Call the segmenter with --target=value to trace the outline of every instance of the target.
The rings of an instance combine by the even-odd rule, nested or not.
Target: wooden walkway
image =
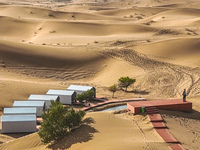
[[[150,120],[151,121],[153,126],[157,132],[163,139],[166,143],[173,143],[173,144],[169,146],[172,150],[184,150],[184,149],[181,145],[179,141],[170,133],[166,125],[165,124],[163,119],[159,113],[159,110],[157,108],[157,104],[156,106],[150,105],[146,105],[145,109],[148,116],[149,116]],[[143,103],[142,101],[141,103]]]
[[[170,148],[173,150],[186,150],[179,144],[172,144],[174,145],[170,145]]]
[[[184,111],[191,112],[192,110],[192,103],[187,101],[188,102],[184,102],[180,99],[167,99],[165,100],[157,100],[151,101],[137,102],[133,102],[127,103],[127,108],[133,112],[135,114],[140,113],[142,109],[140,108],[145,107],[145,108],[147,107],[151,107],[153,106],[157,108],[158,109],[172,110],[179,111]]]
[[[116,103],[125,102],[140,101],[146,101],[146,99],[144,98],[130,98],[132,99],[128,99],[116,100],[108,100],[94,105],[82,108],[81,110],[86,111],[90,110],[97,107],[109,104]]]
[[[169,131],[168,129],[156,129],[158,128],[155,129],[159,135],[163,138],[166,143],[180,143]]]

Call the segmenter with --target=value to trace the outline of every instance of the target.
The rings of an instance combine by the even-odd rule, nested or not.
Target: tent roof
[[[95,87],[89,86],[75,85],[71,85],[66,89],[68,90],[72,90],[77,91],[75,90],[81,91],[85,91],[90,90]]]
[[[46,94],[60,95],[70,95],[70,96],[75,92],[73,91],[59,90],[56,90],[50,89]]]
[[[34,107],[38,107],[42,106],[43,107],[45,103],[44,101],[14,101],[13,107],[14,106],[21,106]]]
[[[36,115],[2,115],[1,117],[1,121],[4,122],[9,122],[24,121],[36,121]]]
[[[6,115],[11,114],[18,114],[29,113],[30,114],[31,113],[35,114],[34,113],[36,114],[36,108],[32,107],[34,108],[30,108],[24,107],[26,108],[4,108],[4,114],[8,114]]]
[[[29,100],[38,100],[51,101],[49,100],[53,101],[56,101],[58,98],[58,96],[52,95],[41,95],[31,94],[28,99]]]

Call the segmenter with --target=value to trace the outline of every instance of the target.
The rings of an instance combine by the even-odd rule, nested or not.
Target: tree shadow
[[[185,112],[179,111],[165,110],[159,110],[159,112],[162,116],[162,114],[165,115],[169,116],[180,117],[188,119],[192,119],[200,121],[200,112],[195,110],[192,110],[192,112]]]
[[[88,142],[88,141],[92,140],[94,133],[96,133],[99,131],[97,130],[93,127],[90,125],[95,123],[94,119],[90,118],[87,118],[83,120],[83,123],[79,128],[75,129],[71,132],[65,137],[59,141],[55,144],[54,144],[47,147],[53,150],[62,150],[70,148],[73,144]]]
[[[146,95],[150,93],[151,92],[149,92],[145,90],[135,90],[137,89],[130,91],[126,91],[124,92],[137,94],[143,95]],[[124,91],[124,90],[123,89],[123,91]]]

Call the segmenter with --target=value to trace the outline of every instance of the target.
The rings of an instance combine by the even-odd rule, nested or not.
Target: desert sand
[[[194,111],[190,113],[163,111],[161,112],[171,133],[180,141],[185,149],[194,150],[200,149],[198,146],[200,141],[199,137],[200,117],[199,119],[200,104],[199,100],[200,96],[200,62],[199,60],[200,54],[199,50],[200,46],[200,4],[199,0],[122,0],[76,0],[69,2],[53,2],[46,0],[39,1],[35,0],[0,0],[0,91],[1,93],[0,104],[1,115],[4,107],[12,107],[13,100],[26,100],[30,94],[45,94],[48,89],[65,89],[71,84],[78,84],[95,86],[97,89],[97,95],[106,97],[112,100],[112,93],[106,89],[110,86],[117,83],[118,79],[123,76],[128,76],[136,79],[136,83],[127,90],[130,92],[117,91],[115,94],[116,99],[143,97],[149,100],[156,99],[181,98],[183,89],[186,88],[188,96],[187,100],[192,102]],[[85,118],[85,124],[68,136],[58,145],[54,145],[48,149],[69,149],[73,150],[78,149],[121,149],[125,150],[134,149],[169,149],[168,145],[159,136],[153,128],[146,115],[141,115],[131,116],[127,114],[115,115],[111,113],[88,113]],[[42,145],[37,133],[25,136],[23,135],[10,135],[0,134],[0,149],[45,149],[46,146]]]

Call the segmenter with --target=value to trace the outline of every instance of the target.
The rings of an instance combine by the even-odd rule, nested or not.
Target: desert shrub
[[[112,97],[114,98],[114,94],[118,89],[117,85],[115,84],[109,87],[108,88],[109,91],[113,93]]]
[[[70,130],[80,125],[82,118],[83,116],[84,118],[85,112],[81,111],[76,111],[72,108],[71,110],[66,113],[65,118],[65,122],[68,128],[68,130]]]
[[[122,90],[124,87],[126,92],[127,90],[127,88],[131,85],[136,82],[136,79],[130,78],[128,76],[126,77],[121,77],[118,79],[119,85],[119,86]]]
[[[52,143],[50,144],[52,144],[56,142],[60,139],[64,137],[70,131],[74,128],[80,125],[82,119],[85,114],[85,112],[81,111],[76,111],[72,108],[71,110],[67,111],[67,109],[63,107],[63,106],[60,102],[56,101],[57,102],[51,101],[51,105],[50,110],[43,114],[42,115],[43,122],[42,122],[40,130],[38,133],[44,144]]]
[[[52,31],[48,32],[50,33],[56,33],[56,31],[54,30]]]
[[[66,111],[60,102],[56,102],[52,101],[51,104],[51,108],[46,113],[42,114],[42,117],[43,121],[41,125],[40,131],[38,133],[40,137],[41,138],[43,143],[47,144],[48,143],[54,142],[63,137],[67,134],[67,125],[65,124],[65,120],[64,116],[66,113]]]
[[[93,90],[89,90],[85,92],[84,92],[81,94],[77,95],[76,99],[80,101],[78,102],[81,102],[82,104],[83,100],[90,100],[94,95],[94,91]]]
[[[156,32],[156,35],[165,35],[170,34],[168,35],[172,34],[170,35],[176,35],[181,34],[177,31],[174,31],[170,29],[164,29],[160,30],[157,34]]]

